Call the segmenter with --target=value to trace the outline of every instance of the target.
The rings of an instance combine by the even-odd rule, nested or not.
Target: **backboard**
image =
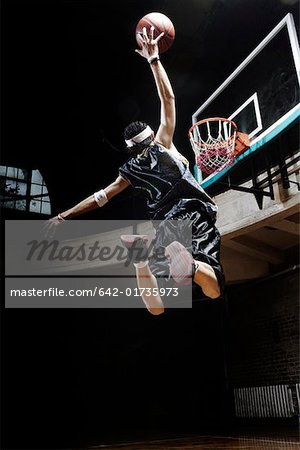
[[[248,134],[251,141],[251,147],[243,154],[237,157],[235,163],[261,148],[273,139],[298,118],[300,114],[299,94],[300,78],[300,56],[297,35],[292,14],[287,14],[281,21],[251,53],[193,114],[192,119],[192,124],[209,117],[224,117],[234,121],[237,125],[239,130]],[[207,187],[223,175],[225,171],[232,170],[228,167],[221,172],[209,176],[205,178],[197,166],[195,168],[195,176],[203,187]]]

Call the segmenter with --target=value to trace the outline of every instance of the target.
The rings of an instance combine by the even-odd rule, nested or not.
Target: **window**
[[[45,183],[39,170],[30,170],[4,166],[0,166],[0,198],[2,207],[17,209],[22,211],[33,212],[46,215],[51,215],[51,206],[47,188]]]

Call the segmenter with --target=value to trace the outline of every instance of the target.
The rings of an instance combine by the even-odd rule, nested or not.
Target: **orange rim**
[[[237,126],[235,122],[225,118],[217,117],[212,117],[214,118],[209,118],[199,121],[192,125],[188,132],[188,138],[191,139],[192,137],[192,132],[195,127],[203,124],[203,123],[215,121],[220,121],[220,120],[224,122],[231,123],[233,126],[235,130],[236,133],[238,130]],[[233,138],[233,135],[228,139],[229,140]],[[198,145],[200,145],[199,142],[195,141]],[[227,141],[225,138],[224,141]]]

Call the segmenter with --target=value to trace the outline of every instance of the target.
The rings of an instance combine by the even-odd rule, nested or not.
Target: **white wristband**
[[[156,60],[157,60],[161,59],[159,57],[159,55],[153,55],[147,59],[148,63],[151,64]]]
[[[99,207],[101,207],[105,205],[108,201],[105,191],[103,189],[99,191],[94,193],[94,198]]]

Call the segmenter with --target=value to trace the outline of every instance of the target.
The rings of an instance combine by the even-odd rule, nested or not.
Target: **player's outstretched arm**
[[[124,190],[129,184],[129,182],[120,176],[118,176],[115,181],[108,186],[106,188],[94,193],[71,208],[59,214],[51,219],[49,221],[58,222],[70,219],[77,216],[103,206],[112,198]]]
[[[143,29],[143,34],[141,41],[142,48],[135,51],[147,59],[151,67],[154,77],[158,93],[161,103],[161,108],[160,125],[156,137],[156,141],[160,143],[168,149],[173,149],[173,137],[176,123],[176,119],[175,96],[168,76],[164,68],[159,59],[158,41],[163,37],[164,33],[161,33],[155,40],[153,37],[154,29],[152,26],[148,35],[146,29]]]

